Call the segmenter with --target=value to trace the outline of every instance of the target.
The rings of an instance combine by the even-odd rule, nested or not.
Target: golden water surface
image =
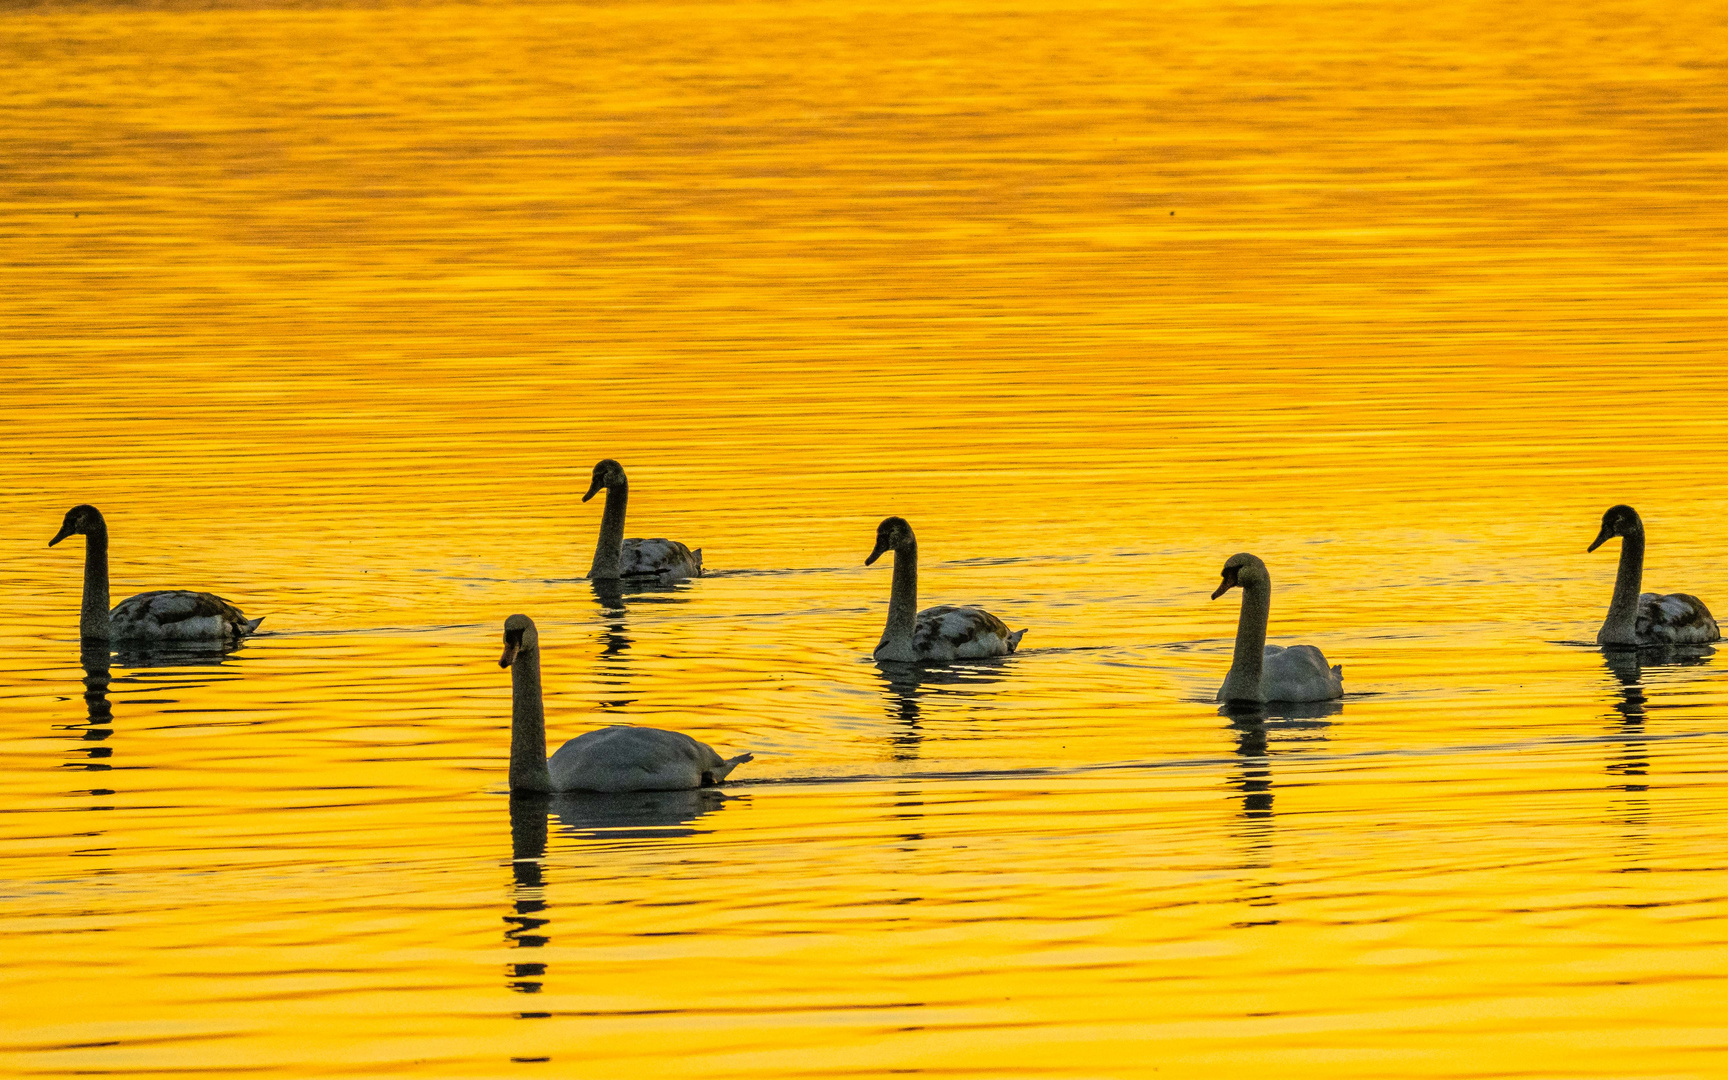
[[[1594,648],[1619,544],[1585,555],[1606,506],[1633,502],[1649,528],[1646,587],[1694,592],[1728,616],[1728,9],[1713,3],[949,3],[9,4],[0,17],[0,1072],[18,1075],[888,1076],[1705,1077],[1728,1061],[1728,685],[1720,652],[1611,657]],[[553,739],[610,721],[671,726],[755,759],[720,793],[512,804],[503,787],[511,688],[495,663],[503,617],[520,609],[539,621]],[[46,548],[68,506],[89,501],[108,515],[116,600],[149,587],[211,588],[265,619],[263,633],[224,658],[79,652],[80,539]],[[1237,600],[1207,600],[1227,555],[1257,552],[1275,577],[1273,641],[1311,640],[1345,668],[1339,707],[1232,720],[1207,701],[1227,668]],[[860,565],[887,513],[918,529],[926,602],[981,602],[1029,634],[1011,660],[916,672],[872,665],[890,571]],[[711,575],[674,589],[598,597],[584,580],[600,507],[578,501],[602,456],[630,470],[631,532],[701,545]]]

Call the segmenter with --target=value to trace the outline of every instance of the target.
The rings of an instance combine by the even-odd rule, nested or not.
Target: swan
[[[646,727],[612,726],[586,732],[565,743],[548,760],[541,686],[537,628],[529,616],[514,614],[504,624],[504,651],[499,664],[512,670],[512,735],[509,781],[512,791],[551,792],[607,792],[684,790],[718,785],[739,765],[754,760],[750,753],[723,760],[712,748],[682,733]]]
[[[1215,699],[1221,702],[1311,702],[1331,700],[1343,696],[1341,665],[1328,666],[1321,649],[1306,644],[1286,648],[1265,644],[1270,605],[1271,579],[1264,562],[1252,554],[1240,553],[1230,557],[1222,569],[1222,582],[1212,594],[1214,600],[1238,585],[1244,590],[1232,666]]]
[[[876,545],[864,564],[872,565],[886,550],[896,553],[886,628],[872,655],[878,660],[908,662],[947,662],[957,659],[984,658],[1013,654],[1026,630],[1011,631],[999,618],[978,607],[936,606],[917,612],[917,543],[909,523],[900,517],[888,517],[878,525]]]
[[[1718,625],[1703,602],[1690,594],[1640,593],[1645,536],[1640,516],[1631,506],[1616,505],[1605,511],[1599,533],[1586,551],[1592,552],[1615,535],[1623,539],[1615,587],[1607,615],[1597,637],[1599,645],[1699,644],[1720,640]]]
[[[622,466],[615,460],[605,459],[593,466],[591,487],[581,500],[586,503],[604,488],[607,494],[595,556],[588,577],[594,580],[629,578],[655,578],[666,582],[700,576],[702,572],[702,549],[692,550],[682,543],[661,538],[641,539],[624,539],[624,522],[628,496],[628,482]]]
[[[153,591],[134,595],[109,610],[108,536],[104,517],[94,505],[82,504],[68,510],[58,533],[48,542],[51,548],[72,534],[86,535],[85,573],[80,621],[81,637],[86,640],[181,642],[235,641],[254,632],[264,618],[248,619],[230,602],[211,593],[180,590]]]

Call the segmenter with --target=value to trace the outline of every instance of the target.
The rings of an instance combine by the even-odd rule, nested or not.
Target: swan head
[[[102,516],[94,506],[87,504],[80,504],[67,511],[59,532],[48,542],[48,546],[53,547],[69,536],[76,534],[87,534],[106,525]]]
[[[504,626],[504,651],[499,663],[500,668],[510,668],[519,655],[526,652],[538,651],[537,627],[528,616],[521,614],[513,614],[506,619]]]
[[[1238,553],[1228,559],[1221,572],[1222,578],[1221,584],[1212,594],[1212,599],[1216,599],[1235,587],[1251,584],[1270,584],[1269,574],[1262,560],[1250,553]]]
[[[615,459],[604,459],[595,465],[592,472],[591,486],[581,501],[586,502],[593,498],[600,490],[626,486],[627,482],[623,468]]]
[[[1635,510],[1628,505],[1620,504],[1609,508],[1604,514],[1598,537],[1587,547],[1587,552],[1592,552],[1613,536],[1623,537],[1642,531],[1641,519]]]
[[[875,547],[865,561],[866,566],[872,565],[881,555],[890,550],[899,551],[906,549],[915,544],[915,538],[909,523],[901,517],[892,516],[883,520],[878,527]]]

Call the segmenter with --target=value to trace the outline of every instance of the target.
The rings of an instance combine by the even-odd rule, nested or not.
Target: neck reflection
[[[1238,803],[1234,835],[1243,843],[1241,870],[1271,870],[1275,856],[1276,794],[1272,757],[1310,750],[1325,741],[1330,717],[1342,711],[1341,701],[1309,703],[1230,704],[1220,708],[1219,713],[1229,718],[1229,728],[1235,739],[1235,764],[1226,781]]]
[[[545,866],[550,834],[549,817],[556,814],[561,835],[595,845],[632,845],[684,840],[710,831],[694,825],[698,819],[723,809],[727,803],[749,802],[747,797],[728,796],[715,787],[691,790],[605,794],[516,792],[509,797],[511,845],[509,906],[504,917],[504,939],[513,949],[543,949],[552,942]],[[514,960],[505,966],[505,987],[512,992],[529,995],[542,993],[549,975],[546,960]],[[543,1012],[521,1012],[518,1018],[535,1019],[551,1015]]]
[[[547,849],[549,796],[541,793],[512,793],[509,805],[512,846],[511,913],[505,916],[505,940],[515,949],[537,949],[545,947],[551,939],[541,932],[551,921],[542,916],[546,908],[542,863]],[[541,993],[546,969],[545,962],[517,961],[506,964],[506,987],[514,992],[524,994]]]
[[[598,636],[601,652],[597,668],[597,680],[600,688],[598,704],[603,711],[623,711],[636,700],[627,694],[630,680],[629,653],[633,643],[628,631],[627,617],[628,611],[623,587],[619,579],[602,579],[591,582],[595,600],[601,615]]]

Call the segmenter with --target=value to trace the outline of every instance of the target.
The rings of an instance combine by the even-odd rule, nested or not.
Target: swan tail
[[[241,636],[249,635],[255,632],[265,617],[259,617],[255,619],[243,620],[240,625],[240,630]]]
[[[715,785],[725,780],[736,767],[753,760],[753,754],[747,752],[732,758],[724,760],[717,766],[704,774],[704,779],[708,782],[705,786]]]
[[[1010,633],[1007,638],[1008,652],[1011,654],[1016,651],[1020,641],[1027,632],[1027,627]]]
[[[1342,682],[1342,665],[1331,665],[1331,671],[1335,678]]]
[[[696,548],[691,553],[691,560],[696,577],[702,575],[702,548]]]

